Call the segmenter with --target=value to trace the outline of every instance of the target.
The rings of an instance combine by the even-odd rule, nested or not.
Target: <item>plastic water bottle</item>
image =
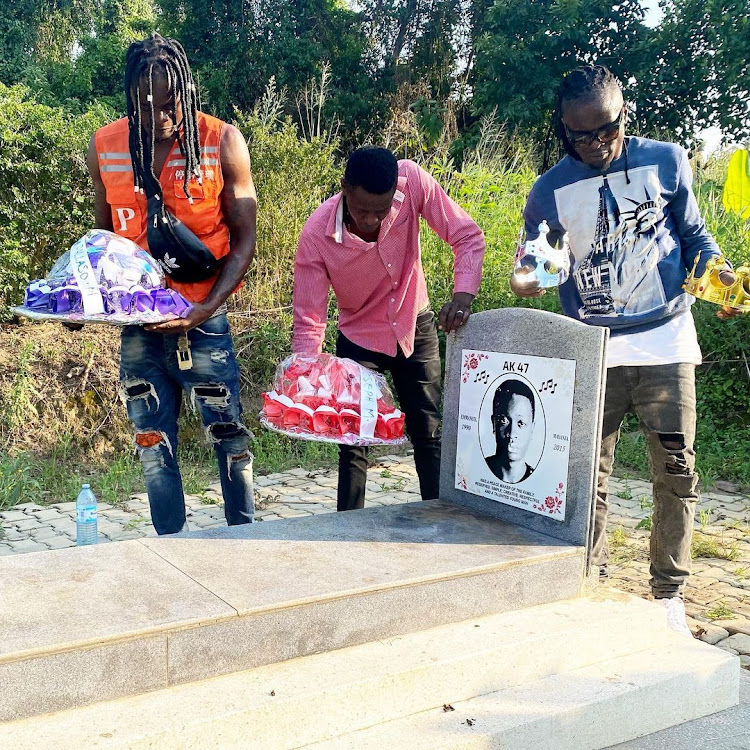
[[[76,501],[76,542],[78,546],[94,544],[97,543],[97,501],[95,495],[91,490],[89,484],[83,484]]]

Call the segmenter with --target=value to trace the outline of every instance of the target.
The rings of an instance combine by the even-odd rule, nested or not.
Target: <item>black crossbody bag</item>
[[[157,182],[155,187],[146,190],[148,211],[147,228],[147,239],[150,253],[170,278],[177,282],[188,283],[202,281],[216,274],[221,266],[221,260],[215,258],[207,246],[181,221],[165,208],[163,201],[161,187]]]

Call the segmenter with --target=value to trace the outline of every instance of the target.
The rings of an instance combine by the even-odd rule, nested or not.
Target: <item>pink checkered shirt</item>
[[[376,242],[367,242],[347,231],[344,225],[341,192],[327,200],[310,217],[303,228],[296,256],[294,280],[294,322],[293,351],[301,353],[321,352],[327,318],[328,289],[333,287],[339,309],[339,329],[349,340],[366,349],[395,357],[398,345],[407,357],[413,353],[416,315],[429,304],[421,260],[418,217],[423,217],[429,226],[452,247],[454,255],[454,292],[467,292],[476,296],[480,283],[485,244],[483,233],[467,213],[446,194],[434,178],[413,162],[403,159],[399,164],[399,178],[390,214],[384,219]]]

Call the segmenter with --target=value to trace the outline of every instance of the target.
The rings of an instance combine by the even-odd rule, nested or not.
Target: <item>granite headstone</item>
[[[449,338],[447,347],[440,488],[440,498],[574,544],[590,547],[606,373],[605,359],[608,331],[555,314],[531,309],[507,308],[473,314],[465,326]]]

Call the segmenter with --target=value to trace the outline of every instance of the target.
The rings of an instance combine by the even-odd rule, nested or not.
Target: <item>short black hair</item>
[[[495,392],[493,399],[493,409],[492,414],[494,418],[500,408],[509,404],[511,397],[515,395],[526,398],[530,401],[532,413],[532,420],[535,419],[535,401],[533,393],[530,387],[520,380],[514,379],[508,379],[499,385]]]
[[[353,151],[348,159],[344,176],[344,180],[348,186],[353,188],[360,187],[365,191],[372,194],[381,195],[389,193],[395,189],[398,176],[398,163],[396,157],[390,150],[380,147],[366,146]]]

